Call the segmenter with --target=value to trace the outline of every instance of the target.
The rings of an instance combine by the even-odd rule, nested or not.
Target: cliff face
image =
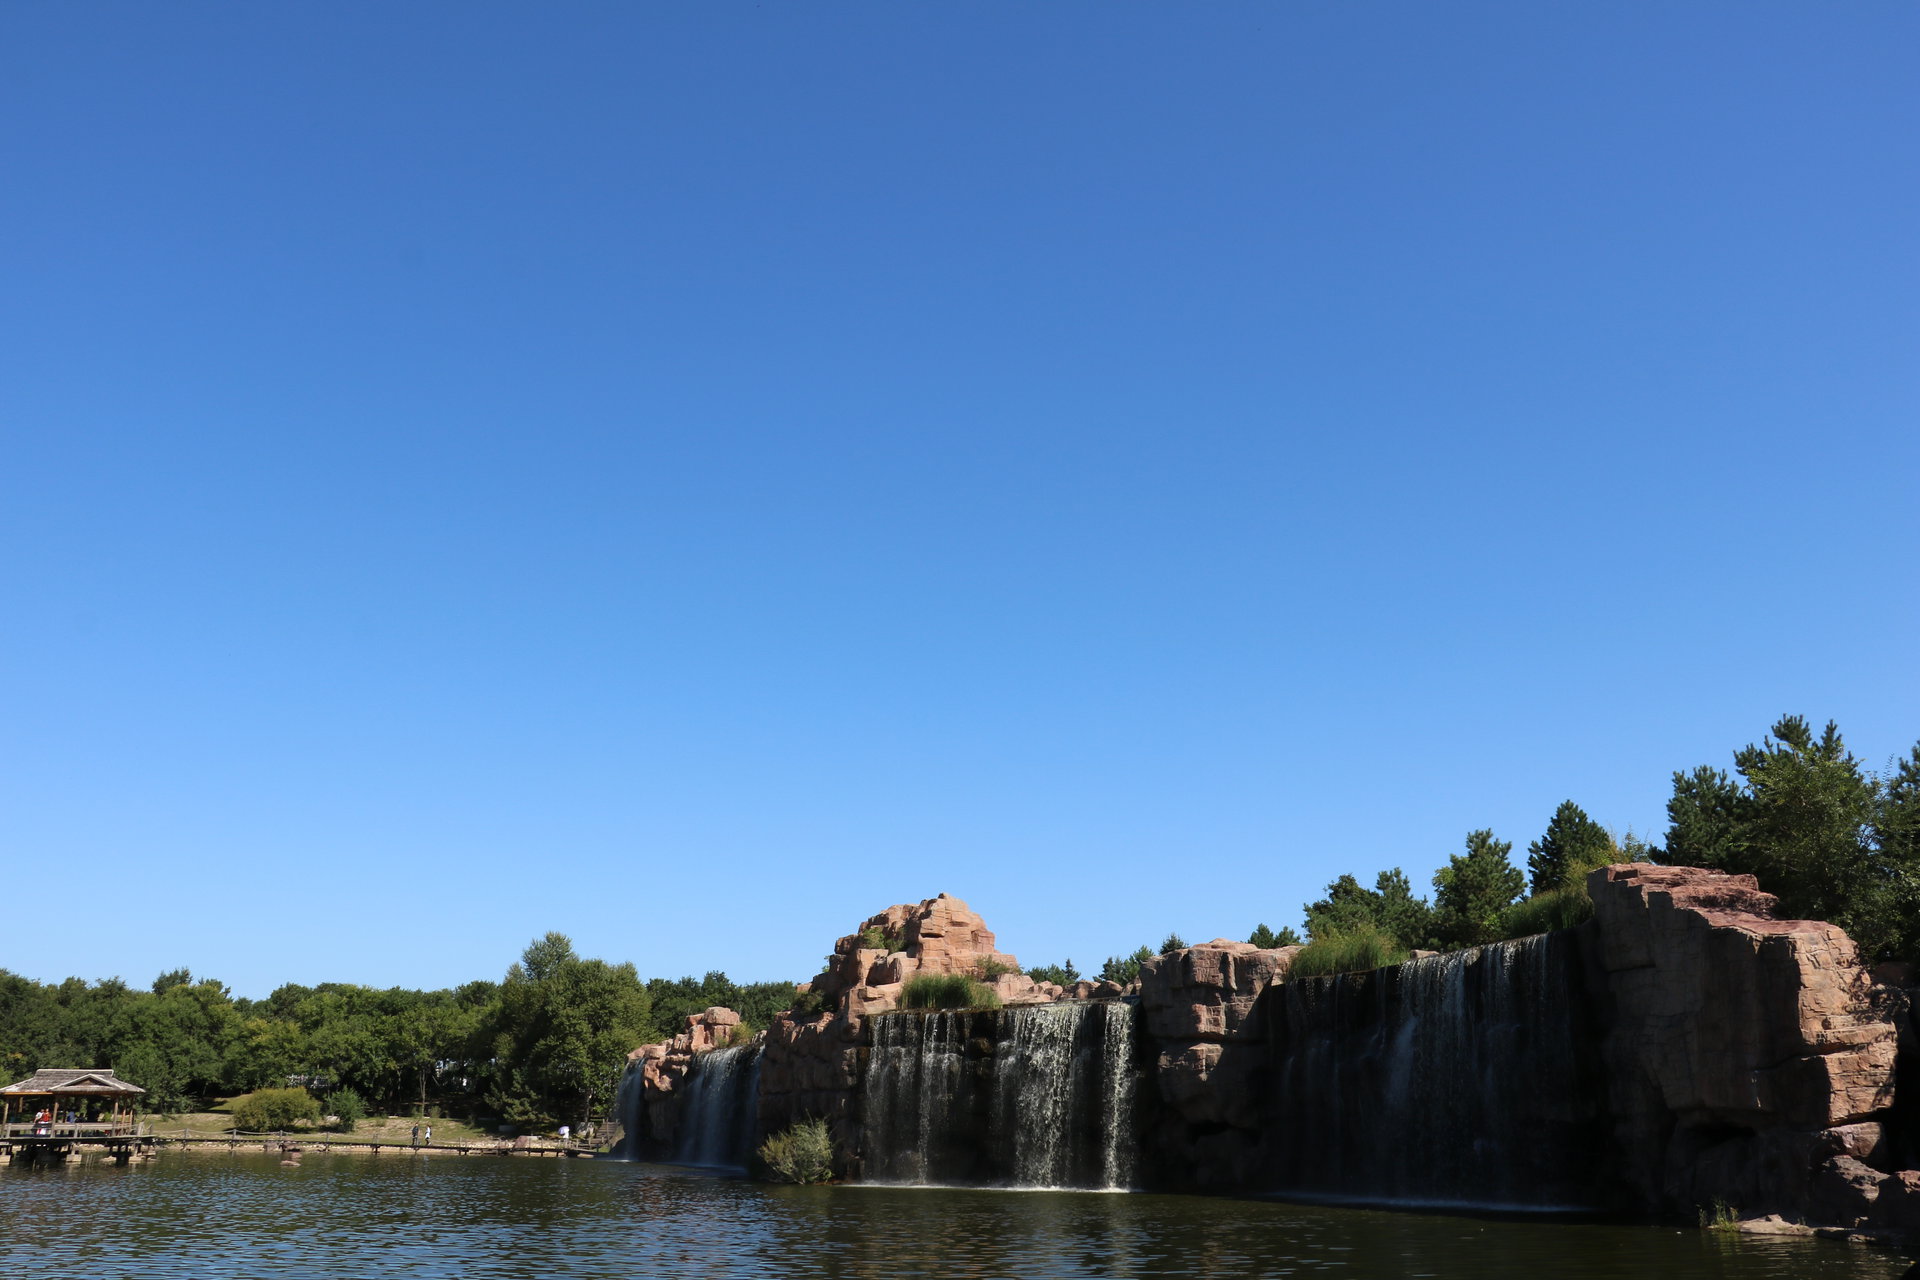
[[[797,991],[819,1010],[813,1014],[787,1013],[768,1029],[761,1065],[758,1123],[761,1133],[774,1132],[806,1118],[828,1118],[854,1169],[863,1140],[857,1101],[871,1044],[868,1017],[898,1008],[906,983],[917,975],[967,974],[983,978],[1005,1005],[1048,1003],[1061,997],[1062,989],[1050,983],[1037,983],[1019,972],[1016,957],[999,951],[994,933],[962,900],[943,894],[916,904],[899,904],[866,919],[856,931],[837,940],[825,970]]]
[[[1622,1175],[1644,1205],[1681,1213],[1720,1201],[1749,1216],[1774,1213],[1826,1225],[1859,1226],[1898,1217],[1907,1182],[1895,1177],[1886,1121],[1894,1100],[1898,1035],[1892,991],[1874,986],[1851,939],[1833,924],[1777,919],[1775,898],[1760,891],[1754,878],[1683,867],[1616,866],[1590,876],[1608,1017],[1602,1046]]]
[[[637,1089],[639,1106],[622,1116],[628,1153],[669,1159],[675,1150],[685,1103],[686,1086],[696,1055],[730,1044],[742,1018],[737,1012],[717,1005],[687,1018],[687,1028],[669,1041],[639,1046],[628,1055],[628,1089]]]
[[[1137,989],[1082,983],[1070,991],[1008,972],[990,980],[1008,1006],[1102,997],[1137,1000],[1138,1014],[1122,1019],[1149,1077],[1141,1081],[1141,1181],[1171,1190],[1286,1190],[1391,1198],[1589,1204],[1689,1216],[1719,1202],[1748,1217],[1775,1213],[1812,1224],[1919,1231],[1920,1035],[1904,990],[1875,984],[1845,933],[1828,923],[1782,920],[1752,879],[1692,868],[1617,865],[1592,874],[1595,918],[1575,931],[1419,959],[1372,973],[1288,981],[1297,948],[1262,950],[1223,938],[1146,961]],[[784,1014],[763,1036],[753,1113],[760,1135],[813,1116],[831,1121],[850,1175],[887,1166],[893,1155],[864,1151],[870,1141],[910,1141],[908,1128],[874,1125],[861,1112],[873,1051],[873,1017],[894,1010],[914,974],[989,973],[1016,963],[966,904],[944,895],[877,914],[837,942],[825,971],[799,990],[817,1012]],[[656,1151],[671,1149],[682,1087],[699,1052],[730,1041],[735,1015],[710,1009],[671,1042],[634,1051],[647,1111],[639,1126]],[[1000,1063],[1001,1045],[971,1036],[957,1060]]]
[[[1284,979],[1298,947],[1262,950],[1245,943],[1217,939],[1209,943],[1161,955],[1142,963],[1139,996],[1156,1057],[1155,1082],[1162,1105],[1150,1133],[1155,1180],[1171,1186],[1224,1190],[1252,1185],[1259,1167],[1271,1081],[1262,994]]]

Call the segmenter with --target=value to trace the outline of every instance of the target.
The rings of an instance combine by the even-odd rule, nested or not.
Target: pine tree
[[[1523,873],[1510,864],[1511,842],[1496,840],[1490,830],[1471,831],[1466,838],[1466,854],[1450,857],[1449,864],[1435,875],[1434,925],[1440,941],[1459,948],[1496,940],[1498,914],[1521,894],[1527,881]]]
[[[1541,838],[1530,844],[1527,863],[1530,875],[1530,892],[1538,894],[1564,887],[1570,873],[1578,874],[1615,861],[1618,851],[1609,833],[1569,798],[1558,806]]]

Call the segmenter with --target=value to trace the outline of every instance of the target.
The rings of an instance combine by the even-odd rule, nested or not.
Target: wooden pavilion
[[[102,1149],[123,1159],[136,1145],[142,1145],[136,1101],[147,1090],[118,1078],[110,1069],[43,1069],[26,1079],[0,1089],[0,1144],[10,1156],[23,1151],[31,1157],[62,1157],[87,1148]]]

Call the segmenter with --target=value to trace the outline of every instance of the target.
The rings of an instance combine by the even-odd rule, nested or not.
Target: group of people
[[[34,1136],[50,1136],[53,1128],[57,1124],[73,1125],[81,1122],[81,1115],[78,1111],[70,1110],[61,1115],[48,1108],[43,1108],[33,1116]],[[93,1120],[99,1120],[99,1112],[96,1107],[92,1115]]]
[[[416,1124],[412,1130],[412,1141],[415,1146],[422,1145],[423,1129],[421,1125]],[[424,1141],[427,1146],[432,1144],[432,1126],[427,1124],[424,1128]]]

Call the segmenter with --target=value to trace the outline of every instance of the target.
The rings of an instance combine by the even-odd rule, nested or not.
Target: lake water
[[[1644,1226],[1461,1217],[1223,1199],[1122,1194],[772,1186],[643,1164],[443,1155],[308,1155],[298,1169],[261,1154],[171,1153],[145,1165],[83,1164],[40,1169],[0,1167],[0,1274],[9,1277],[371,1280],[390,1276],[421,1280],[629,1280],[688,1276],[980,1280],[990,1277],[1343,1277],[1349,1280],[1542,1280],[1649,1280],[1696,1276],[1742,1280],[1886,1280],[1903,1274],[1909,1260],[1885,1250],[1825,1241],[1765,1240]]]

